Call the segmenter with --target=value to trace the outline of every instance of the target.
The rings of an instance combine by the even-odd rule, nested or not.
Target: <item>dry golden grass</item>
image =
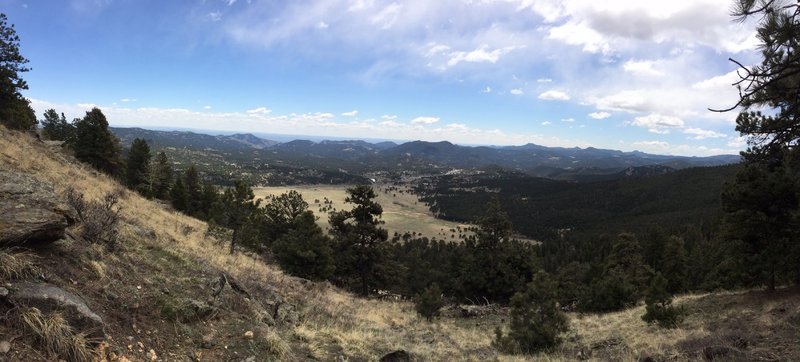
[[[73,329],[61,315],[57,313],[53,313],[45,315],[39,309],[33,308],[28,308],[23,310],[19,314],[19,319],[26,330],[35,335],[43,349],[47,352],[75,362],[93,361],[95,358],[94,350],[90,347],[86,336],[80,333],[74,333]]]
[[[385,192],[387,185],[374,185],[377,196],[376,200],[383,208],[382,220],[386,223],[382,226],[388,230],[390,236],[396,232],[401,235],[406,232],[414,232],[430,238],[434,237],[440,240],[447,240],[458,241],[459,233],[467,235],[472,234],[463,230],[471,225],[452,222],[436,218],[418,197],[405,188],[403,193],[396,191]],[[270,195],[278,195],[294,190],[300,193],[311,209],[319,219],[318,224],[324,228],[328,228],[329,211],[319,212],[325,198],[333,202],[332,206],[338,211],[351,209],[351,205],[344,202],[346,196],[346,189],[351,186],[341,185],[300,185],[288,187],[261,187],[253,189],[257,198],[264,198]],[[453,232],[449,230],[459,228],[463,231]],[[319,203],[314,202],[319,199]]]
[[[31,252],[15,248],[11,248],[7,249],[0,249],[0,280],[11,280],[24,278],[36,274],[37,270],[35,263],[37,258],[36,254]]]

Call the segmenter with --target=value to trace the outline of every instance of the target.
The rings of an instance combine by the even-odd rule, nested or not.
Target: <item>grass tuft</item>
[[[74,333],[73,329],[67,322],[62,315],[58,313],[44,314],[37,308],[28,308],[20,312],[19,317],[20,322],[29,332],[33,334],[38,342],[45,351],[74,362],[92,361],[95,356],[94,352],[89,346],[89,341],[83,333]]]
[[[38,258],[34,253],[14,248],[8,249],[0,249],[0,279],[11,280],[20,279],[36,275],[38,270],[35,263],[36,259]]]

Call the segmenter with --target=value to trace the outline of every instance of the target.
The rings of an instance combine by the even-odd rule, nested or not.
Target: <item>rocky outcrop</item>
[[[9,294],[3,298],[12,305],[19,307],[35,307],[44,313],[61,312],[71,326],[93,337],[104,338],[104,324],[102,318],[92,311],[81,297],[51,284],[25,282],[13,285],[9,290]]]
[[[33,243],[49,243],[60,239],[64,237],[65,228],[73,224],[76,219],[72,210],[60,201],[53,190],[52,185],[22,173],[7,171],[0,171],[0,226],[0,246],[10,246]]]

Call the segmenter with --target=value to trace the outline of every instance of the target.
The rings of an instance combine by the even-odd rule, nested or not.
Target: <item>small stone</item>
[[[157,356],[156,351],[155,353],[154,349],[150,349],[148,353],[148,356],[151,361],[156,361],[158,359]]]
[[[250,339],[252,339],[254,337],[254,333],[251,331],[247,331],[244,333],[244,337]]]
[[[256,357],[255,356],[252,356],[248,357],[248,358],[243,361],[245,362],[254,362],[256,361]]]
[[[9,293],[8,289],[4,288],[5,287],[0,287],[0,297],[6,297]]]
[[[144,344],[141,342],[137,342],[137,344],[140,349],[144,349]]]
[[[0,353],[5,354],[9,352],[11,348],[11,345],[9,341],[0,341]]]

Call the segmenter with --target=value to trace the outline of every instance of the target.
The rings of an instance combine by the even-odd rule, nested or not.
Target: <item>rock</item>
[[[7,289],[4,287],[0,287],[0,297],[6,297],[9,293],[8,289]]]
[[[294,306],[288,303],[280,303],[277,308],[274,319],[286,325],[295,326],[299,323],[300,319],[300,315]]]
[[[5,354],[9,352],[11,348],[11,343],[8,341],[2,340],[4,341],[0,341],[0,354]]]
[[[57,310],[64,312],[64,316],[72,326],[78,331],[87,333],[91,337],[104,338],[104,324],[102,318],[96,314],[89,308],[84,300],[79,296],[53,285],[45,283],[36,283],[25,282],[16,285],[9,295],[8,299],[13,305],[21,307],[36,307],[44,313],[50,313]]]
[[[744,353],[736,349],[726,346],[717,345],[719,346],[710,346],[703,348],[702,354],[705,360],[709,361],[720,360],[736,360],[744,358]]]
[[[217,308],[205,302],[192,299],[187,299],[180,308],[178,319],[183,322],[190,322],[195,321],[209,317],[217,312]]]
[[[248,339],[252,339],[254,336],[254,332],[252,331],[247,331],[244,333],[244,337]]]
[[[3,216],[0,220],[0,246],[11,246],[29,243],[50,243],[63,238],[65,229],[75,223],[76,218],[74,212],[66,205],[62,203],[53,190],[52,185],[22,173],[6,171],[0,171],[0,212]]]
[[[378,361],[383,362],[407,362],[411,361],[411,355],[404,350],[398,350],[385,355]]]

